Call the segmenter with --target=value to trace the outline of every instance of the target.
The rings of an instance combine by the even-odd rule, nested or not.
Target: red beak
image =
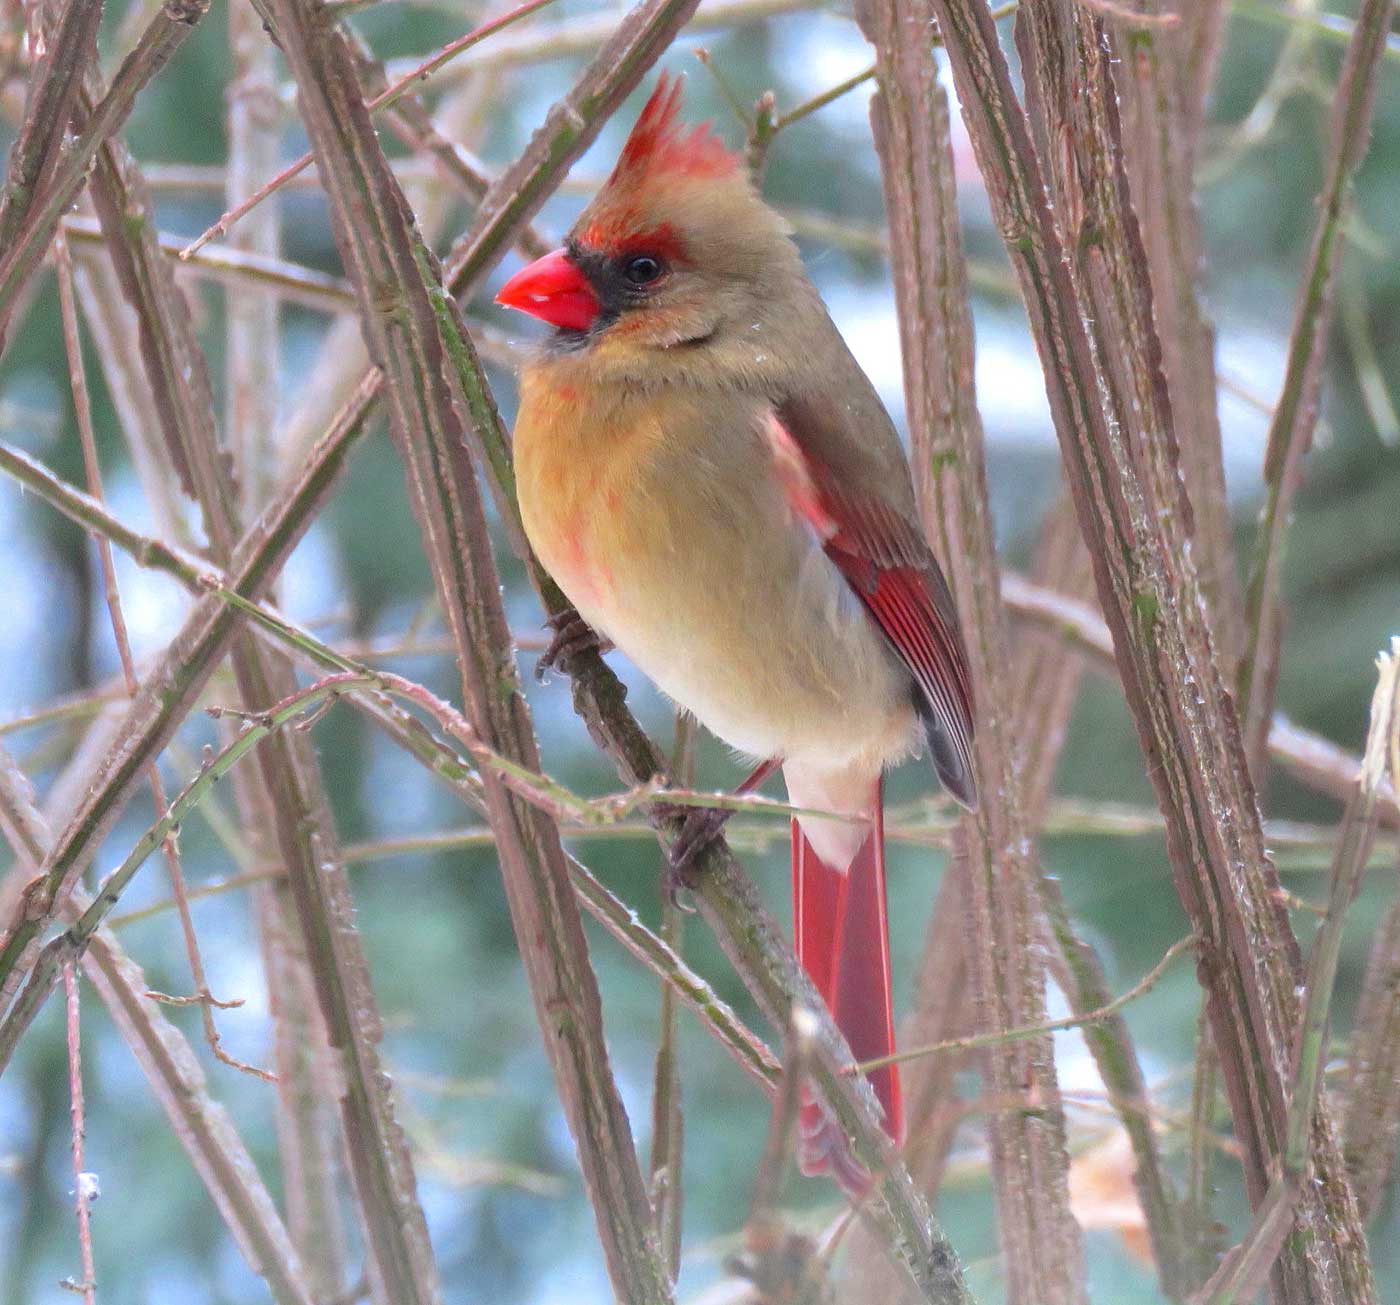
[[[512,276],[501,288],[496,297],[496,303],[528,313],[557,327],[583,331],[591,327],[599,312],[599,303],[586,277],[569,259],[565,250],[560,249],[540,258]]]

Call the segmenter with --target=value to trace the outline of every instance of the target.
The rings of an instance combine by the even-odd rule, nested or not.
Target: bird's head
[[[658,359],[691,369],[703,354],[710,363],[761,371],[766,360],[765,333],[805,279],[784,221],[755,193],[742,158],[728,149],[707,124],[688,126],[679,117],[681,83],[663,75],[638,119],[607,182],[583,212],[561,248],[514,274],[497,294],[497,301],[558,327],[553,345],[558,351],[587,353],[597,364],[624,372],[641,363],[654,370]]]

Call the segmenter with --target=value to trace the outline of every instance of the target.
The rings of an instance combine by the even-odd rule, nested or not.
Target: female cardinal
[[[688,129],[678,118],[680,84],[661,77],[608,179],[561,248],[509,278],[496,299],[558,328],[522,374],[514,440],[520,507],[529,541],[584,620],[629,656],[661,689],[737,750],[783,770],[791,805],[836,816],[801,815],[791,825],[796,952],[860,1061],[891,1055],[893,1036],[881,821],[881,773],[927,740],[942,785],[964,806],[974,806],[972,691],[950,592],[917,523],[911,477],[896,431],[805,274],[785,222],[757,196],[740,161],[704,125]],[[868,1181],[836,1128],[809,1102],[803,1111],[801,1163],[809,1175],[830,1168],[849,1191]],[[887,1065],[870,1074],[891,1138],[902,1137],[898,1073]]]

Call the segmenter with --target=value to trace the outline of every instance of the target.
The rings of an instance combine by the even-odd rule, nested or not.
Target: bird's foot
[[[538,681],[543,681],[548,671],[556,668],[567,674],[571,660],[580,653],[591,650],[602,653],[610,650],[614,646],[599,634],[578,612],[576,608],[569,606],[547,618],[546,623],[553,632],[550,643],[536,663],[535,674]]]
[[[689,876],[697,860],[721,833],[724,825],[732,814],[731,810],[715,808],[686,807],[681,831],[669,849],[664,884],[668,900],[682,911],[693,912],[694,908],[681,901],[680,893],[691,888]]]
[[[728,809],[700,807],[690,807],[687,812],[680,833],[670,849],[669,858],[672,868],[678,873],[685,873],[712,842],[719,836],[733,812]]]

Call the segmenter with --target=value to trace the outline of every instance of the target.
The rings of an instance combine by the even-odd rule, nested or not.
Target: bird
[[[513,443],[520,514],[530,546],[573,606],[555,649],[592,637],[617,647],[670,698],[756,767],[749,784],[781,766],[790,806],[795,952],[860,1063],[895,1054],[882,821],[882,783],[885,770],[926,747],[943,788],[963,807],[975,810],[974,707],[967,655],[950,589],[920,527],[910,469],[895,426],[807,276],[787,222],[758,194],[743,160],[705,123],[689,126],[681,118],[681,80],[660,76],[614,166],[562,245],[506,279],[495,299],[554,328],[521,368]],[[834,1121],[804,1092],[797,1157],[805,1175],[828,1173],[850,1194],[867,1190],[870,1178]],[[891,1140],[903,1140],[899,1071],[891,1062],[868,1073]]]

